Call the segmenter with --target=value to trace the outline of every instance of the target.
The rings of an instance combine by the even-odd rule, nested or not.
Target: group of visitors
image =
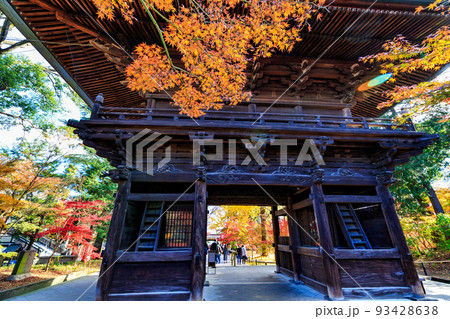
[[[223,262],[227,264],[230,253],[236,254],[236,258],[237,264],[245,264],[246,260],[248,259],[247,255],[247,251],[244,245],[242,244],[239,246],[234,245],[230,249],[230,244],[220,244],[215,238],[213,242],[210,246],[209,249],[210,252],[215,252],[215,263],[221,263],[221,257],[223,254]]]

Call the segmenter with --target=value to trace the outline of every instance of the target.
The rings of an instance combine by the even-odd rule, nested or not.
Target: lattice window
[[[164,217],[163,232],[161,238],[160,248],[184,248],[191,247],[192,237],[193,206],[173,206],[165,213]]]

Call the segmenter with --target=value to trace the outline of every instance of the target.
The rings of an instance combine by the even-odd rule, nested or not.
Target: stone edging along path
[[[70,281],[88,275],[88,274],[97,272],[97,270],[84,270],[56,277],[18,287],[2,291],[0,291],[0,301],[4,300],[21,295],[43,288],[59,284],[63,282]]]

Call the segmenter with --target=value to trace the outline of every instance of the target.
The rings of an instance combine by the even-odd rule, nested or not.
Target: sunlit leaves
[[[399,36],[383,45],[384,52],[362,58],[363,61],[372,63],[377,62],[381,64],[382,69],[382,73],[389,72],[393,74],[391,81],[395,81],[395,77],[403,73],[410,73],[418,70],[435,71],[439,69],[443,66],[450,63],[450,29],[446,26],[429,36],[419,44],[414,44],[409,41],[403,36]],[[379,108],[385,108],[406,100],[409,100],[408,109],[402,116],[402,119],[418,114],[422,114],[431,111],[436,111],[436,108],[448,108],[448,104],[450,100],[450,81],[430,81],[417,84],[419,85],[397,87],[393,90],[386,93],[389,100],[379,105]]]
[[[60,179],[51,177],[46,177],[39,166],[29,160],[10,160],[2,155],[0,158],[0,219],[2,222],[0,228],[5,227],[7,220],[13,217],[17,219],[23,218],[23,215],[30,214],[35,211],[46,209],[39,205],[39,201],[51,195],[58,185],[62,183]]]
[[[287,52],[291,51],[295,43],[301,40],[300,31],[324,1],[264,0],[247,0],[241,1],[233,0],[189,1],[189,7],[177,7],[176,11],[170,0],[138,0],[140,4],[149,15],[160,38],[162,46],[142,44],[137,47],[135,51],[137,58],[126,70],[130,89],[145,92],[176,90],[172,97],[175,105],[179,107],[182,113],[195,117],[203,115],[205,110],[222,108],[224,104],[235,105],[250,98],[250,92],[244,91],[247,80],[245,73],[248,63],[255,59],[269,57],[276,51]],[[127,20],[131,21],[133,12],[126,9],[131,7],[132,0],[122,1],[92,0],[98,7],[100,17],[114,18],[114,8],[118,9]],[[174,61],[169,53],[169,47],[175,49],[181,56],[180,60]],[[155,17],[165,22],[157,23]]]

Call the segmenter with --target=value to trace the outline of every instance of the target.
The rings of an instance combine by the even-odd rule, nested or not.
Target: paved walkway
[[[295,283],[286,276],[281,274],[274,273],[275,266],[243,266],[232,267],[228,264],[219,264],[217,268],[216,274],[206,275],[210,285],[204,289],[204,298],[208,301],[305,301],[324,300],[325,296],[302,284]],[[445,300],[450,301],[450,284],[448,284],[427,280],[423,282],[429,299]],[[384,301],[391,300],[400,300],[398,299],[379,299]]]
[[[294,283],[285,275],[275,273],[275,266],[244,266],[244,265],[233,267],[219,263],[216,274],[207,275],[207,279],[209,286],[204,288],[204,299],[208,301],[306,301],[325,300],[323,295],[304,285]]]
[[[222,264],[218,265],[216,274],[207,275],[207,281],[209,281],[209,286],[205,287],[204,294],[205,300],[210,301],[306,301],[323,300],[325,296],[304,285],[295,283],[286,276],[274,273],[275,266],[242,266],[233,267]],[[9,299],[7,301],[74,301],[88,289],[86,293],[82,296],[80,300],[85,301],[93,301],[95,298],[96,281],[98,274],[95,273],[78,279],[42,289],[23,295]],[[424,283],[428,298],[432,299],[445,300],[450,301],[450,285],[438,282],[426,280]]]
[[[23,295],[8,299],[8,301],[76,301],[86,290],[86,293],[79,299],[82,301],[93,301],[95,298],[96,280],[98,276],[98,273],[95,273],[70,281],[31,292]]]

